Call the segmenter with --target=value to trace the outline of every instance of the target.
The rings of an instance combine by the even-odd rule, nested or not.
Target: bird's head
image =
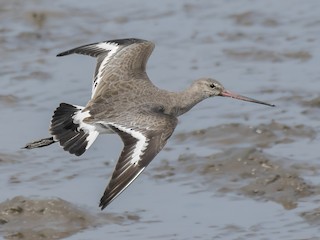
[[[199,79],[194,82],[192,87],[196,89],[196,91],[201,92],[205,98],[217,96],[228,97],[244,101],[246,101],[261,104],[274,107],[275,105],[264,102],[257,100],[244,96],[234,93],[225,89],[221,83],[214,79],[210,78],[202,78],[200,79]]]

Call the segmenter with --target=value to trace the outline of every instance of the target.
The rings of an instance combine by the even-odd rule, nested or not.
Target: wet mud
[[[295,208],[299,199],[314,194],[319,194],[319,188],[305,182],[298,174],[296,170],[284,167],[273,157],[268,156],[262,152],[253,148],[247,149],[236,149],[217,154],[202,157],[194,155],[188,156],[181,156],[178,161],[181,165],[180,170],[185,168],[185,172],[192,174],[196,173],[204,177],[203,184],[212,187],[221,193],[233,193],[242,194],[257,200],[273,201],[281,204],[284,208],[289,209]]]
[[[315,208],[310,211],[304,212],[300,214],[301,217],[310,224],[314,226],[319,226],[320,222],[320,208]]]
[[[98,227],[103,225],[114,224],[127,224],[139,221],[139,216],[135,214],[130,214],[128,213],[119,215],[107,213],[102,213],[98,215],[92,215],[89,211],[76,206],[71,203],[61,199],[43,199],[29,198],[22,196],[18,196],[1,203],[0,204],[0,231],[6,239],[31,239],[35,240],[40,239],[60,239],[65,238],[85,229]]]
[[[303,178],[306,171],[313,174],[320,172],[320,165],[314,165],[304,166],[296,164],[290,164],[290,157],[283,159],[266,153],[264,149],[280,144],[288,144],[299,139],[315,139],[316,133],[313,129],[303,125],[290,126],[278,123],[274,121],[268,124],[261,124],[257,126],[248,126],[244,124],[225,124],[206,129],[183,133],[176,135],[175,139],[178,144],[190,141],[194,144],[194,147],[201,146],[211,147],[221,149],[221,152],[205,156],[201,156],[192,153],[180,155],[178,160],[175,165],[171,162],[163,161],[161,165],[156,168],[156,178],[169,178],[172,180],[177,175],[183,175],[187,178],[197,175],[201,177],[201,183],[206,187],[211,187],[221,193],[232,193],[241,194],[253,199],[267,201],[273,201],[280,204],[286,209],[291,209],[296,208],[298,203],[302,198],[310,196],[315,196],[320,194],[320,185],[314,185]],[[245,137],[245,143],[241,143]],[[242,147],[242,145],[248,145],[248,147]]]
[[[204,2],[143,1],[139,3],[121,0],[116,4],[106,1],[87,2],[59,1],[1,1],[0,52],[2,57],[0,72],[1,141],[0,156],[0,236],[6,239],[107,239],[186,239],[319,239],[320,210],[319,111],[320,103],[318,70],[320,51],[318,42],[320,5],[318,1],[256,1]],[[245,95],[275,104],[275,109],[217,98],[204,101],[179,120],[179,125],[164,149],[130,188],[126,191],[102,213],[98,207],[98,202],[121,150],[121,141],[110,138],[97,140],[90,150],[80,158],[69,155],[57,146],[30,152],[21,150],[25,143],[48,136],[48,126],[53,111],[61,101],[84,105],[90,96],[91,79],[96,61],[85,57],[54,58],[58,52],[87,43],[125,37],[137,37],[155,41],[156,48],[148,64],[148,75],[157,86],[175,91],[183,89],[199,76],[212,76],[229,88]]]
[[[278,144],[284,144],[293,142],[299,139],[306,139],[313,140],[317,134],[313,128],[302,124],[292,126],[275,121],[271,121],[271,122],[254,126],[237,123],[225,124],[198,130],[188,133],[182,133],[175,135],[175,138],[179,144],[185,141],[195,141],[195,145],[229,148],[235,145],[239,146],[244,145],[264,148],[268,148]],[[245,137],[245,141],[241,141],[244,139]]]
[[[250,49],[240,49],[242,50],[234,49],[225,49],[224,52],[228,57],[238,60],[242,60],[259,61],[276,62],[280,62],[285,61],[289,59],[295,60],[306,61],[313,57],[312,56],[309,52],[304,51],[286,52],[278,53],[280,52],[275,52],[267,50],[259,49],[252,49],[248,48]]]

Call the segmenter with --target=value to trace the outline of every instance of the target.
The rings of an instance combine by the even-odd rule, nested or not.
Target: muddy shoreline
[[[116,2],[98,0],[93,3],[74,1],[2,1],[0,19],[0,53],[3,59],[0,63],[0,130],[1,134],[0,165],[0,236],[5,239],[102,239],[106,238],[138,240],[143,239],[235,239],[239,240],[272,239],[318,239],[320,235],[319,224],[320,183],[319,144],[319,64],[320,48],[318,43],[320,3],[316,0],[302,1],[235,1],[223,2],[204,1],[200,3],[164,0],[160,3],[153,1],[134,2],[123,0]],[[84,106],[90,97],[91,80],[96,62],[91,58],[73,55],[65,58],[56,58],[56,54],[70,48],[97,41],[134,37],[155,41],[156,47],[148,63],[148,75],[158,87],[179,92],[199,77],[208,76],[218,79],[229,90],[275,104],[275,109],[218,97],[201,103],[180,119],[176,130],[166,146],[140,177],[115,201],[102,213],[98,207],[99,201],[122,148],[121,140],[115,136],[101,136],[84,156],[78,157],[67,154],[58,145],[27,152],[21,149],[28,141],[48,137],[48,126],[54,109],[62,102]]]

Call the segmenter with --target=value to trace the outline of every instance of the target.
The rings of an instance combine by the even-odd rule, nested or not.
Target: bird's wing
[[[97,63],[96,68],[94,73],[92,89],[92,98],[103,78],[106,78],[104,82],[112,81],[112,77],[108,78],[108,75],[113,76],[118,75],[116,76],[122,75],[134,68],[137,71],[145,72],[146,64],[148,59],[154,48],[154,44],[152,42],[140,39],[129,38],[131,39],[124,39],[112,40],[94,43],[85,45],[75,48],[68,50],[58,54],[57,56],[64,56],[76,53],[86,55],[97,58]]]
[[[109,183],[106,188],[103,196],[100,202],[100,207],[103,209],[129,186],[140,174],[145,168],[159,152],[163,147],[175,128],[177,121],[176,117],[165,116],[160,119],[156,119],[158,124],[157,129],[151,130],[143,129],[145,128],[128,127],[113,123],[108,123],[113,129],[122,139],[124,146]]]

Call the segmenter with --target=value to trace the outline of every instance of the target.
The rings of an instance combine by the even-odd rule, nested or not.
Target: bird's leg
[[[48,138],[44,138],[40,140],[39,140],[26,144],[24,148],[26,149],[30,149],[44,147],[52,144],[56,142],[53,138],[54,137],[50,137]]]

